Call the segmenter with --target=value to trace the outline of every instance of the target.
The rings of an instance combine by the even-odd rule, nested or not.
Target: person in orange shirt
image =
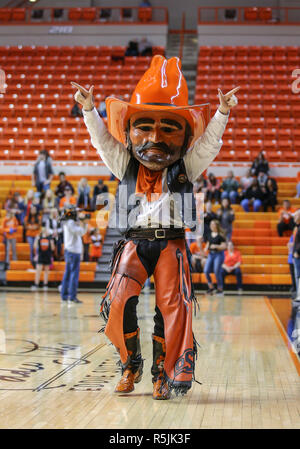
[[[295,209],[291,207],[290,201],[288,200],[284,200],[283,203],[283,207],[279,209],[278,213],[279,217],[279,221],[277,225],[277,229],[279,237],[283,236],[283,232],[287,230],[293,230],[294,228],[294,220],[293,215],[295,211]]]
[[[32,205],[30,209],[28,217],[27,216],[25,220],[26,238],[30,246],[30,259],[31,263],[34,268],[36,264],[34,258],[34,245],[35,237],[39,234],[40,230],[40,218],[36,207]]]
[[[100,233],[98,228],[95,228],[91,233],[92,246],[91,247],[91,257],[92,261],[96,261],[101,257],[102,253],[102,237]]]
[[[76,200],[75,196],[72,195],[72,189],[68,186],[67,186],[64,191],[65,196],[62,198],[61,199],[59,203],[59,209],[64,209],[66,206],[71,205],[76,205]]]
[[[240,266],[241,266],[242,260],[240,251],[234,249],[234,244],[230,241],[227,246],[227,250],[225,252],[225,257],[224,262],[222,265],[222,272],[223,278],[224,280],[227,275],[231,274],[235,275],[237,280],[237,284],[238,292],[241,293],[242,291],[242,274]]]
[[[9,266],[10,258],[10,246],[12,249],[12,258],[13,260],[17,260],[16,246],[16,235],[18,224],[18,222],[14,214],[15,213],[8,211],[10,212],[7,212],[6,216],[3,222],[3,233],[5,240],[5,258],[6,270]]]
[[[207,259],[207,256],[204,250],[203,245],[204,241],[202,236],[197,236],[197,240],[191,243],[190,247],[190,251],[192,255],[191,260],[193,271],[194,272],[198,273],[202,273]]]
[[[83,246],[83,260],[84,262],[88,262],[89,260],[89,249],[91,242],[92,244],[91,233],[93,229],[90,224],[88,224],[88,228],[86,233],[82,236]]]

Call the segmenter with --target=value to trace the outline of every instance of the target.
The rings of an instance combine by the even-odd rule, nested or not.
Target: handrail
[[[300,25],[300,7],[264,7],[257,5],[256,7],[250,6],[235,6],[224,6],[220,7],[208,6],[198,8],[198,25],[214,24],[221,25],[274,25]],[[244,14],[249,10],[253,10],[256,9],[258,17],[252,20],[247,18],[247,14]],[[225,18],[224,14],[225,10],[235,10],[236,14],[233,19]],[[271,17],[264,20],[262,10],[271,10]],[[260,14],[262,14],[262,18],[259,18]]]
[[[121,6],[117,7],[113,6],[81,7],[80,8],[74,7],[39,7],[27,6],[21,9],[25,9],[25,17],[24,24],[38,25],[45,24],[67,25],[74,24],[107,24],[134,24],[138,23],[147,24],[168,24],[168,9],[165,7],[155,7],[147,8],[132,6]],[[80,10],[83,12],[95,10],[95,16],[90,19],[86,19],[80,18],[76,20],[69,19],[69,11]],[[151,18],[144,21],[140,19],[140,15],[142,9],[151,9]],[[34,11],[40,11],[43,10],[43,18],[37,20],[32,17]],[[54,12],[56,10],[63,10],[63,16],[56,20]],[[109,16],[106,18],[100,18],[100,11],[108,11]],[[3,21],[0,21],[0,25],[14,24],[15,22],[11,20]],[[132,14],[130,18],[123,11],[131,11]],[[14,8],[2,8],[0,10],[9,9],[13,10]]]

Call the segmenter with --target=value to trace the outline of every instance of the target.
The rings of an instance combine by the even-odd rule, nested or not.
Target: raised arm
[[[78,89],[74,96],[75,100],[83,106],[82,108],[84,121],[90,135],[92,144],[95,148],[107,167],[118,179],[122,180],[126,170],[130,157],[129,153],[123,144],[117,141],[109,132],[94,106],[93,93],[94,86],[87,90],[75,82],[71,82],[72,85]]]
[[[228,119],[230,109],[237,104],[237,99],[234,94],[239,90],[238,86],[226,94],[223,94],[220,89],[218,93],[220,104],[218,109],[210,121],[204,133],[194,144],[188,153],[184,156],[184,160],[188,177],[191,182],[195,182],[200,175],[210,164],[214,160],[221,148],[222,144],[222,138]]]

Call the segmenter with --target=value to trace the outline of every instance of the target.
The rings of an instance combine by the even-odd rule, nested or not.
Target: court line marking
[[[31,391],[38,392],[45,388],[56,380],[61,377],[67,372],[74,368],[76,366],[80,364],[82,360],[85,360],[90,356],[106,345],[107,344],[103,343],[98,345],[93,349],[74,362],[66,368],[55,375]]]
[[[270,298],[264,297],[264,299],[268,309],[272,316],[284,342],[286,345],[289,352],[291,358],[294,364],[299,376],[300,376],[300,360],[298,356],[292,349],[292,344],[288,336],[286,331],[283,326],[280,320],[269,299]]]

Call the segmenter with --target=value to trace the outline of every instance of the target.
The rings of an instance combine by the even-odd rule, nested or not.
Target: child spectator
[[[30,247],[30,260],[33,267],[35,268],[34,253],[34,242],[37,235],[39,234],[40,230],[40,218],[36,207],[32,205],[30,209],[28,217],[26,217],[25,222],[26,237]]]
[[[249,206],[251,205],[253,206],[253,210],[254,212],[258,212],[262,205],[263,198],[263,194],[258,184],[257,179],[254,179],[252,184],[251,186],[247,188],[246,192],[244,194],[244,198],[241,202],[241,204],[245,212],[249,212]]]
[[[227,246],[227,250],[225,252],[225,257],[224,262],[222,265],[222,270],[223,282],[227,275],[231,274],[236,276],[238,293],[242,293],[242,279],[241,266],[242,260],[240,251],[234,249],[234,244],[230,241]]]
[[[35,239],[34,244],[34,249],[36,253],[35,258],[36,265],[35,282],[31,289],[33,290],[37,290],[39,286],[41,273],[44,267],[44,290],[48,290],[48,278],[49,268],[52,262],[52,254],[55,248],[52,236],[48,233],[45,221],[43,222],[41,230],[39,234]]]
[[[216,215],[217,213],[217,219],[219,220],[221,227],[224,231],[226,236],[227,241],[231,240],[232,232],[232,224],[235,218],[234,212],[231,206],[230,201],[228,198],[223,198],[221,202],[221,207],[217,210]]]
[[[91,231],[91,242],[92,240],[91,247],[91,260],[94,261],[98,261],[102,254],[102,237],[98,228],[96,228]]]
[[[229,171],[227,176],[223,181],[221,187],[223,191],[221,194],[221,199],[225,198],[229,199],[232,204],[234,204],[237,202],[238,194],[239,183],[234,177],[233,171]]]
[[[204,272],[208,283],[208,294],[213,294],[215,289],[211,279],[210,273],[214,272],[217,282],[217,295],[223,295],[223,284],[222,269],[222,265],[224,261],[224,251],[226,248],[226,241],[224,233],[221,228],[220,224],[217,220],[213,220],[210,224],[211,232],[206,245],[205,250],[209,252],[207,260],[204,268]]]
[[[208,175],[207,190],[207,201],[211,201],[215,200],[216,204],[218,204],[220,200],[220,182],[215,176],[212,172]]]
[[[59,209],[61,210],[68,206],[72,205],[76,205],[76,200],[75,196],[72,195],[72,189],[68,186],[67,185],[64,191],[64,195],[61,199],[59,203]]]
[[[295,209],[291,207],[290,201],[288,200],[284,200],[283,203],[282,207],[278,210],[279,221],[277,225],[277,229],[279,237],[283,236],[283,232],[289,230],[293,230],[294,226],[294,222],[293,215],[295,211]]]
[[[4,219],[3,224],[3,233],[5,245],[5,269],[9,269],[10,257],[10,247],[12,250],[12,259],[17,261],[16,242],[16,235],[18,224],[18,222],[13,212],[12,211],[8,211]]]
[[[193,272],[200,273],[202,273],[207,259],[207,256],[204,250],[204,241],[202,236],[197,236],[197,237],[196,241],[192,242],[190,246],[191,258],[191,262],[193,270]]]

